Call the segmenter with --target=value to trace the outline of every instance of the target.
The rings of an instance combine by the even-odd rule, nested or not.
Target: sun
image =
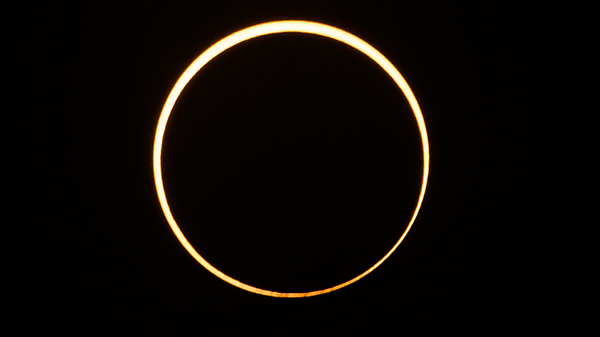
[[[335,27],[315,22],[286,20],[269,22],[256,25],[238,31],[218,41],[201,54],[183,73],[171,91],[161,112],[156,130],[153,151],[153,165],[155,184],[159,201],[165,216],[172,230],[182,245],[202,266],[221,279],[235,286],[250,292],[268,296],[294,298],[314,296],[331,292],[344,287],[357,281],[373,271],[391,255],[403,240],[414,223],[424,198],[429,172],[429,148],[425,122],[417,100],[406,81],[392,63],[377,50],[366,42],[352,34]],[[214,267],[203,258],[188,241],[181,231],[171,212],[165,193],[162,176],[161,163],[162,144],[167,123],[174,105],[182,91],[188,83],[199,70],[214,58],[224,51],[242,42],[258,37],[277,33],[302,33],[318,35],[342,42],[356,49],[366,55],[378,64],[393,79],[408,101],[416,119],[421,137],[423,152],[423,171],[421,188],[417,204],[408,226],[391,250],[376,263],[361,274],[345,282],[329,288],[307,292],[277,292],[252,286],[230,277]]]

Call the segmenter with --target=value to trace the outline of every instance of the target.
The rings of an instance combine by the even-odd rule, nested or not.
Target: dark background
[[[371,335],[458,334],[487,335],[570,328],[588,320],[588,315],[569,316],[589,298],[573,295],[573,262],[567,257],[574,240],[570,230],[593,221],[581,212],[586,194],[579,194],[582,178],[593,171],[586,145],[592,125],[580,122],[592,111],[587,101],[592,55],[586,52],[586,9],[554,3],[415,2],[338,4],[275,1],[214,4],[199,2],[93,4],[69,3],[6,5],[5,77],[3,165],[6,170],[3,237],[6,287],[3,301],[12,313],[7,328],[13,335],[41,330],[49,334],[215,333],[221,327],[224,331],[315,334],[366,333]],[[428,130],[431,154],[430,178],[424,202],[414,226],[394,254],[365,279],[330,294],[304,299],[267,298],[233,287],[204,270],[178,243],[162,214],[153,183],[152,146],[158,115],[176,79],[200,53],[224,36],[254,24],[281,19],[311,20],[332,25],[361,37],[383,53],[400,70],[419,100]],[[381,258],[406,228],[418,196],[423,159],[418,130],[405,99],[384,72],[357,51],[333,40],[298,33],[259,38],[232,48],[206,66],[184,90],[168,124],[163,153],[165,187],[176,218],[192,244],[213,265],[242,282],[276,291],[309,291],[332,286],[356,276]]]

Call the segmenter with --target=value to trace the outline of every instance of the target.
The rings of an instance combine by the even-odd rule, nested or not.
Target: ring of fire
[[[155,184],[159,201],[165,216],[172,230],[182,245],[202,266],[221,279],[235,286],[247,291],[267,296],[296,298],[314,296],[334,291],[357,281],[374,270],[393,253],[405,237],[416,219],[424,197],[429,171],[429,152],[428,139],[424,119],[415,96],[406,81],[392,63],[373,47],[361,39],[343,30],[327,25],[315,22],[286,20],[269,22],[252,26],[234,33],[222,39],[211,46],[196,59],[192,63],[184,72],[178,80],[168,96],[160,115],[156,131],[153,152],[153,165]],[[350,280],[329,288],[308,292],[292,293],[278,292],[257,288],[230,277],[208,263],[191,245],[181,231],[171,212],[164,190],[161,167],[162,142],[170,113],[175,103],[182,91],[191,79],[204,65],[224,51],[244,41],[261,36],[287,32],[304,33],[317,35],[330,38],[344,43],[362,52],[378,64],[395,82],[408,100],[418,124],[423,148],[423,173],[420,193],[417,204],[411,219],[405,231],[389,252],[369,269]]]

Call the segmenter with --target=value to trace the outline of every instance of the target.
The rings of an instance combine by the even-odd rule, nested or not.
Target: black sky
[[[459,334],[486,335],[566,326],[555,318],[564,310],[566,253],[572,239],[563,226],[591,223],[585,216],[573,216],[581,197],[574,193],[582,175],[591,172],[591,164],[581,163],[590,127],[579,122],[590,111],[585,100],[585,69],[592,68],[591,56],[583,52],[583,16],[572,7],[543,3],[498,4],[413,2],[330,5],[322,2],[265,2],[214,4],[198,2],[71,4],[9,7],[6,16],[14,22],[7,36],[8,76],[11,80],[4,111],[15,112],[4,133],[8,199],[5,206],[6,275],[14,284],[7,294],[15,319],[9,330],[15,333],[41,329],[52,334],[131,334],[178,331],[199,334],[217,330],[314,333],[362,332],[372,335]],[[431,166],[428,188],[419,217],[403,243],[383,265],[357,283],[330,294],[306,299],[276,299],[248,293],[225,283],[205,270],[184,250],[170,230],[156,198],[151,165],[153,137],[161,107],[178,76],[206,48],[228,34],[254,24],[281,19],[309,20],[333,25],[361,37],[383,53],[403,74],[421,105],[430,138]],[[220,269],[244,282],[277,291],[309,291],[338,284],[362,272],[387,252],[405,229],[417,199],[422,165],[418,130],[406,101],[385,73],[361,54],[345,45],[316,36],[287,34],[256,39],[233,48],[208,65],[186,88],[175,108],[167,129],[163,158],[167,194],[181,227],[199,252]],[[580,175],[571,173],[574,166],[583,168]]]

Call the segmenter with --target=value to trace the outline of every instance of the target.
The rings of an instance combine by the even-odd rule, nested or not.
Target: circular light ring
[[[250,292],[273,297],[288,297],[293,298],[314,296],[330,292],[342,288],[359,280],[374,270],[393,253],[405,237],[416,219],[424,197],[429,171],[429,152],[428,139],[424,119],[415,96],[406,81],[392,63],[373,47],[361,39],[343,30],[327,25],[315,22],[286,20],[263,23],[236,32],[218,41],[199,56],[184,72],[178,80],[169,95],[162,110],[157,126],[153,151],[153,166],[155,183],[160,204],[167,220],[172,230],[185,249],[203,266],[212,273],[223,280],[235,286]],[[195,74],[212,59],[224,51],[244,41],[261,36],[287,32],[291,32],[313,34],[333,39],[344,43],[358,50],[368,56],[387,72],[404,94],[410,104],[419,127],[423,149],[423,170],[422,183],[417,205],[406,229],[400,238],[389,252],[385,256],[366,271],[350,280],[332,287],[316,291],[295,293],[276,292],[251,286],[235,279],[225,274],[208,263],[192,246],[181,231],[170,210],[164,190],[161,167],[161,156],[163,139],[169,116],[178,97],[184,88]]]

